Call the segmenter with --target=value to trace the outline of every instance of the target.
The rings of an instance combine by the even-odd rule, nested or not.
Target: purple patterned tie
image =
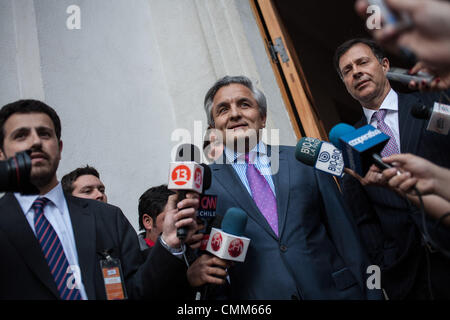
[[[249,162],[249,156],[247,153],[245,156],[245,160],[247,164],[246,176],[249,183],[250,188],[253,199],[259,209],[264,216],[274,232],[278,237],[278,222],[277,205],[275,196],[271,189],[269,184],[263,175],[257,170],[253,164]]]
[[[397,145],[396,140],[392,131],[389,127],[384,121],[387,111],[386,109],[380,109],[372,115],[372,118],[375,117],[377,121],[377,128],[381,131],[389,136],[390,138],[388,142],[385,146],[383,150],[381,152],[381,157],[385,157],[389,156],[393,154],[399,154],[400,152]]]
[[[67,273],[67,271],[69,264],[60,241],[54,229],[47,219],[44,215],[44,207],[50,200],[46,198],[38,198],[33,203],[32,208],[35,214],[34,219],[34,224],[37,238],[41,246],[42,251],[51,271],[61,298],[64,300],[81,300],[81,296],[79,290],[75,287],[69,286],[67,280],[73,273]]]

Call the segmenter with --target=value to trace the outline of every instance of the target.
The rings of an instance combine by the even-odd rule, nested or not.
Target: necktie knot
[[[247,152],[249,153],[245,153],[244,157],[246,165],[247,164],[255,164],[256,161],[258,156],[256,152]]]
[[[43,197],[39,197],[33,202],[32,206],[33,210],[37,213],[41,213],[42,212],[44,208],[50,200],[47,198]]]
[[[387,111],[386,109],[380,109],[374,113],[372,117],[376,117],[374,118],[378,121],[384,121]]]

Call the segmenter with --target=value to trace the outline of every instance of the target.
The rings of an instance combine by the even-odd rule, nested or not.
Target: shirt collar
[[[244,153],[234,152],[234,150],[228,149],[225,146],[224,151],[224,153],[227,159],[230,163],[235,163],[237,159],[244,159]],[[267,154],[267,148],[265,144],[260,140],[256,146],[248,153],[251,154],[253,153],[259,156],[262,156]]]
[[[391,111],[398,112],[398,94],[391,88],[388,94],[383,101],[379,109],[385,109]],[[363,107],[363,111],[368,123],[370,124],[373,114],[379,110],[375,110]]]
[[[54,188],[44,195],[22,195],[19,193],[14,193],[14,195],[18,201],[25,215],[29,212],[35,200],[40,197],[46,197],[58,208],[59,212],[63,213],[65,203],[65,199],[61,183],[58,183]]]

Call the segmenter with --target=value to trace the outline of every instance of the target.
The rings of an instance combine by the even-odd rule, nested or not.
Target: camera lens
[[[29,153],[31,152],[27,150],[27,151],[18,152],[16,155],[4,161],[0,161],[0,192],[19,192],[23,194],[38,194],[39,192],[35,186],[31,184],[30,180],[31,168],[31,159]]]

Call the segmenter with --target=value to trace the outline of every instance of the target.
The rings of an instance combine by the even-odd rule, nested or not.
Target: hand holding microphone
[[[187,242],[192,249],[199,249],[200,256],[191,264],[187,271],[187,277],[191,286],[198,287],[205,285],[221,285],[225,284],[225,279],[227,275],[227,268],[231,266],[232,262],[221,259],[213,255],[206,251],[207,246],[212,228],[220,228],[223,219],[221,215],[216,215],[217,196],[205,195],[200,198],[200,206],[197,212],[197,221],[201,220],[204,224],[201,233],[196,234],[191,238],[191,242]],[[208,290],[207,286],[202,290],[204,299]]]
[[[412,191],[412,187],[415,186],[422,195],[431,194],[436,194],[450,201],[450,192],[448,187],[450,184],[450,170],[436,165],[425,159],[411,154],[396,154],[383,159],[386,163],[391,163],[396,167],[400,168],[405,172],[399,176],[394,176],[392,169],[383,171],[383,175],[389,182],[390,186],[397,189],[401,192],[407,193],[415,195]]]
[[[450,219],[447,218],[450,214],[450,192],[448,186],[450,183],[450,170],[436,165],[420,157],[410,154],[395,154],[382,160],[408,171],[406,171],[400,175],[395,175],[392,169],[383,170],[383,175],[388,181],[389,186],[397,192],[408,199],[422,211],[437,219],[435,226],[442,222],[450,227]],[[423,217],[423,223],[427,238],[431,239],[425,227],[425,217]],[[450,253],[441,248],[440,251],[444,253],[447,257],[450,257]],[[439,245],[434,244],[439,249]]]
[[[205,229],[205,225],[202,222],[202,221],[197,218],[197,227],[194,234],[184,243],[187,245],[192,249],[195,250],[200,248],[202,243],[203,237],[204,235],[200,232]]]
[[[435,102],[432,108],[425,105],[417,105],[413,106],[410,112],[413,117],[420,119],[428,120],[427,130],[435,132],[444,135],[448,135],[450,128],[450,105],[444,104],[439,102]]]
[[[408,83],[408,87],[413,90],[417,89],[421,91],[438,91],[450,89],[450,70],[444,71],[437,69],[432,70],[426,66],[423,62],[420,61],[409,70],[409,74],[413,76],[424,72],[433,75],[434,77],[431,82],[423,81],[416,81],[412,80]]]
[[[199,197],[199,195],[209,188],[211,184],[211,172],[209,167],[203,164],[199,164],[200,160],[200,151],[195,145],[189,144],[183,144],[178,148],[175,162],[170,163],[168,189],[171,190],[177,191],[178,197],[178,201],[183,201],[189,193],[192,197]],[[187,235],[187,229],[181,226],[177,231],[178,238],[185,242]],[[197,206],[195,209],[199,208],[197,202]]]
[[[163,241],[172,248],[180,248],[182,243],[181,239],[177,235],[177,230],[181,228],[185,230],[185,236],[184,240],[188,242],[197,229],[196,216],[196,211],[199,205],[198,195],[188,193],[187,198],[178,203],[177,193],[169,196],[167,204],[168,209],[164,219],[162,237]]]
[[[227,276],[227,268],[231,266],[235,261],[240,262],[244,262],[251,239],[242,236],[246,227],[248,216],[241,208],[229,208],[221,221],[221,229],[214,226],[219,220],[214,219],[206,249],[207,253],[202,255],[198,260],[198,270],[205,272],[199,277],[193,278],[195,269],[191,270],[191,279],[189,280],[191,284],[225,284],[223,277]],[[205,299],[211,286],[207,285],[203,289],[201,296]]]
[[[339,123],[330,130],[329,137],[331,142],[337,147],[342,150],[347,173],[358,179],[364,185],[372,185],[387,186],[385,181],[381,173],[382,170],[392,168],[392,166],[383,162],[380,154],[390,138],[378,129],[370,125],[366,125],[358,129],[344,123]]]
[[[198,287],[202,286],[206,284],[221,285],[225,284],[227,273],[226,269],[231,266],[231,262],[224,260],[212,255],[207,254],[203,254],[197,258],[187,270],[187,277],[189,282],[192,287]]]
[[[229,208],[227,211],[222,221],[222,229],[212,228],[206,250],[219,258],[231,261],[244,262],[248,248],[250,243],[250,239],[243,236],[248,218],[246,213],[241,208]]]

